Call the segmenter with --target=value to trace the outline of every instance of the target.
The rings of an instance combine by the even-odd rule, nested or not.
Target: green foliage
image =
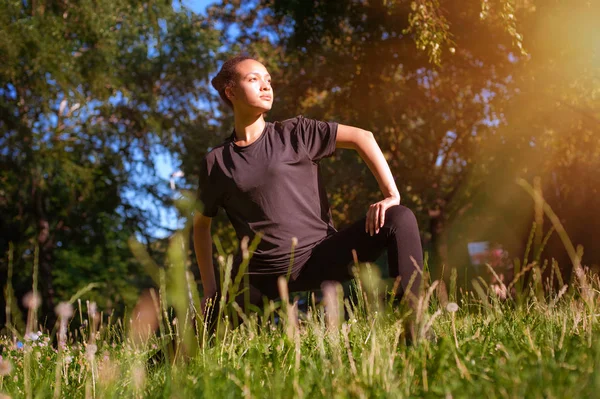
[[[92,281],[104,283],[104,299],[119,307],[131,301],[144,281],[140,268],[133,263],[125,241],[134,234],[146,236],[153,223],[152,216],[130,205],[124,190],[133,190],[138,195],[147,195],[159,204],[172,202],[166,192],[166,183],[153,176],[153,155],[160,147],[172,149],[178,145],[178,136],[195,127],[199,103],[205,94],[205,77],[214,67],[211,54],[218,46],[218,33],[206,20],[184,9],[175,10],[169,2],[109,1],[56,2],[52,1],[11,1],[0,4],[0,130],[2,181],[0,212],[4,216],[0,222],[0,252],[6,254],[9,242],[15,242],[15,292],[21,297],[30,286],[31,272],[24,266],[31,261],[33,246],[39,246],[41,292],[45,298],[43,312],[53,325],[53,307],[57,299],[65,299]],[[138,185],[128,180],[133,169],[148,175]],[[0,273],[5,274],[7,265],[4,255],[0,261]]]

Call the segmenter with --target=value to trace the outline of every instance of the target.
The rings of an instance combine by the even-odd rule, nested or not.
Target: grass
[[[454,305],[444,306],[446,293],[439,289],[429,289],[430,296],[421,316],[421,339],[409,348],[401,341],[403,313],[363,290],[365,284],[356,285],[359,300],[336,305],[330,300],[328,312],[346,313],[344,320],[328,318],[324,306],[317,304],[298,320],[292,303],[278,308],[281,322],[274,325],[272,314],[277,305],[266,306],[266,317],[252,316],[236,330],[222,322],[215,335],[209,335],[198,317],[196,328],[190,328],[193,323],[182,323],[185,317],[174,318],[155,295],[147,302],[159,321],[158,334],[145,334],[145,326],[155,323],[143,317],[143,305],[137,306],[137,317],[125,325],[120,321],[106,322],[80,303],[73,317],[82,319],[82,327],[61,341],[47,332],[9,335],[1,337],[2,357],[0,392],[13,397],[270,397],[470,397],[476,395],[490,397],[588,397],[600,390],[600,338],[596,310],[600,285],[597,277],[586,276],[591,297],[583,301],[577,281],[573,290],[539,296],[535,286],[530,285],[521,305],[510,299],[501,301],[491,288],[482,296],[476,293],[463,294],[456,312],[448,312]],[[193,303],[187,310],[189,315],[194,313]]]
[[[456,290],[456,269],[452,272],[448,291],[440,280],[427,283],[416,315],[418,338],[409,348],[403,343],[404,307],[395,304],[376,272],[367,265],[358,265],[353,297],[344,299],[336,285],[326,290],[323,304],[312,300],[307,312],[298,312],[295,297],[290,298],[285,282],[280,285],[281,303],[268,303],[260,312],[245,316],[234,304],[227,304],[227,290],[235,291],[241,280],[231,276],[231,257],[221,256],[224,286],[215,328],[211,330],[199,311],[199,295],[185,266],[187,230],[177,234],[171,240],[168,269],[159,268],[134,240],[130,248],[160,288],[144,293],[129,316],[118,320],[102,315],[94,305],[77,299],[88,291],[86,287],[56,310],[60,320],[54,331],[37,331],[35,284],[28,302],[29,312],[23,331],[9,321],[8,332],[1,336],[0,393],[12,397],[100,397],[146,397],[268,398],[425,397],[466,398],[478,397],[531,398],[593,397],[600,391],[600,331],[598,327],[600,278],[583,270],[576,249],[567,246],[574,266],[573,281],[565,283],[556,264],[540,263],[541,247],[533,229],[534,260],[529,261],[529,247],[523,261],[515,263],[515,280],[490,286],[484,279],[473,279],[473,291]],[[236,319],[245,321],[233,329]],[[511,293],[505,300],[498,293]],[[559,235],[565,233],[553,222]],[[9,253],[9,275],[13,272]],[[13,293],[9,283],[4,292]],[[68,329],[71,323],[82,327]]]

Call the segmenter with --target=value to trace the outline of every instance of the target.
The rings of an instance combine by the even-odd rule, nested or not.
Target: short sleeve
[[[305,118],[302,116],[298,116],[297,132],[300,140],[306,149],[310,157],[313,161],[317,161],[323,158],[328,157],[334,154],[336,147],[336,140],[338,125],[336,122],[326,122]]]
[[[204,158],[201,164],[199,178],[199,182],[197,192],[197,210],[207,217],[212,217],[216,216],[220,202],[219,199],[219,187],[215,182],[214,176],[211,176],[211,168],[209,168],[207,158]]]

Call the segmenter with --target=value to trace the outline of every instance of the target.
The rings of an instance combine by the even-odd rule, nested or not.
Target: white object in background
[[[175,182],[175,178],[182,177],[184,176],[184,172],[180,170],[177,171],[172,173],[171,175],[170,182],[170,186],[172,190],[174,190],[176,189]]]
[[[480,265],[485,263],[485,261],[489,255],[490,244],[489,241],[482,241],[480,242],[472,242],[468,243],[468,252],[471,259],[471,263],[474,265]]]

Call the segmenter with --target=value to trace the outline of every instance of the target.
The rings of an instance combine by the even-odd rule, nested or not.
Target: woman
[[[276,123],[265,122],[263,115],[272,108],[274,97],[270,76],[264,65],[249,57],[239,56],[227,61],[212,82],[221,97],[234,110],[235,128],[230,138],[207,154],[202,163],[199,182],[198,199],[201,206],[194,219],[194,244],[206,300],[218,292],[212,260],[211,219],[220,207],[224,208],[240,240],[247,235],[251,241],[256,234],[262,235],[259,245],[251,256],[248,268],[250,302],[260,306],[263,297],[278,297],[277,277],[288,276],[290,291],[302,291],[319,288],[322,282],[331,280],[340,281],[352,279],[350,268],[353,262],[353,249],[361,262],[375,261],[384,250],[388,252],[390,275],[400,277],[403,290],[413,278],[409,303],[415,308],[421,282],[422,250],[415,214],[400,204],[400,196],[389,167],[371,132],[345,125],[311,120],[301,116]],[[336,231],[332,224],[328,201],[319,175],[318,160],[332,155],[337,148],[354,149],[358,152],[376,178],[382,193],[382,199],[369,207],[365,217],[342,231]],[[234,262],[233,276],[242,259],[241,253]]]

